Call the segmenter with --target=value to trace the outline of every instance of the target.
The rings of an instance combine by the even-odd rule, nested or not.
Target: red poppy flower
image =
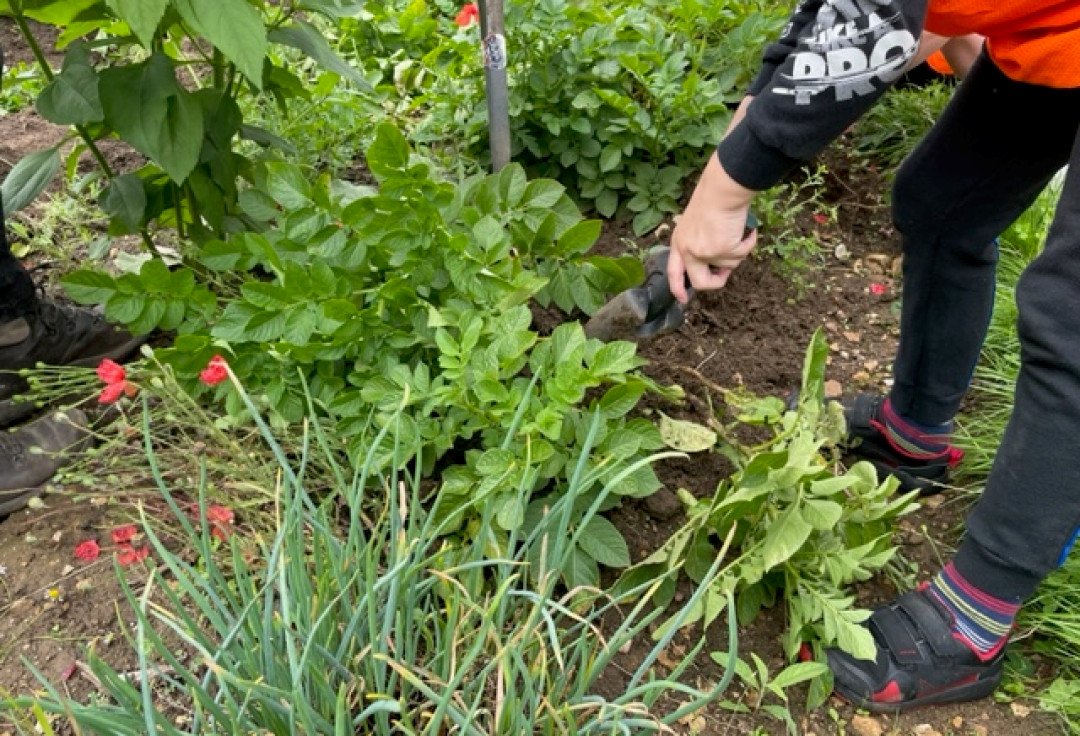
[[[108,384],[102,391],[97,401],[102,404],[110,404],[115,402],[126,392],[128,385],[125,380],[120,382]]]
[[[121,545],[116,553],[118,563],[122,566],[127,566],[143,560],[149,555],[149,549],[146,547],[135,548],[128,544]]]
[[[206,517],[209,522],[213,524],[222,524],[220,523],[231,524],[234,520],[234,512],[229,508],[218,505],[212,505],[207,508]]]
[[[114,544],[120,545],[129,544],[137,533],[137,527],[134,525],[124,525],[116,528],[112,530],[111,535]]]
[[[87,540],[80,543],[75,547],[74,556],[81,561],[91,562],[97,559],[100,553],[100,548],[98,544],[95,540]]]
[[[477,3],[466,3],[455,18],[454,22],[460,27],[467,27],[479,21],[479,9]]]
[[[879,283],[872,283],[869,288],[871,294],[878,296],[885,294],[888,288],[883,284]]]
[[[109,359],[103,359],[96,370],[97,375],[105,384],[112,385],[122,383],[126,380],[126,369],[117,363]]]
[[[227,363],[223,357],[219,355],[214,355],[209,362],[206,368],[200,372],[199,377],[201,381],[210,386],[215,386],[225,381],[228,377],[228,370]]]

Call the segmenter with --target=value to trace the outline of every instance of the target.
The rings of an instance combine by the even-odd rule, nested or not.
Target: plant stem
[[[21,3],[12,3],[12,13],[15,21],[32,52],[46,80],[51,83],[55,77],[41,47],[29,26],[23,13]],[[84,125],[75,124],[74,128],[107,179],[115,179],[115,174],[96,142]],[[161,257],[148,232],[145,228],[140,228],[141,239],[148,250],[156,256]]]

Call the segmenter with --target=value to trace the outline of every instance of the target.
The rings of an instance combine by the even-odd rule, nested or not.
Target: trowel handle
[[[655,250],[645,262],[646,280],[643,286],[649,293],[649,313],[648,322],[665,313],[672,305],[676,301],[670,290],[667,275],[667,268],[670,251],[670,246],[665,246]],[[753,213],[748,211],[745,225],[744,238],[749,237],[753,230],[757,229],[760,223]],[[692,298],[694,291],[688,275],[684,274],[684,282],[688,298]]]

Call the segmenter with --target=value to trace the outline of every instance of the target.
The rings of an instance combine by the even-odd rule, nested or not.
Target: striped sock
[[[951,446],[952,422],[934,426],[920,424],[897,413],[891,404],[891,400],[887,398],[881,405],[879,417],[873,424],[895,450],[905,456],[915,460],[933,460],[946,457],[952,460],[952,455],[959,451]]]
[[[989,660],[999,653],[1005,644],[1020,606],[1020,601],[998,599],[976,588],[962,577],[951,562],[923,588],[946,607],[953,616],[952,627],[954,638],[968,646],[981,660]]]

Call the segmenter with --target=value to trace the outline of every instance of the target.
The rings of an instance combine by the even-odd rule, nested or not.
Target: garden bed
[[[797,234],[762,231],[762,252],[739,269],[723,291],[698,295],[680,331],[640,344],[639,353],[649,362],[644,371],[658,383],[682,385],[687,399],[677,404],[651,395],[638,409],[648,419],[669,416],[704,424],[723,403],[722,390],[743,387],[758,395],[778,396],[798,387],[805,349],[815,330],[821,329],[829,346],[827,394],[886,389],[898,325],[899,254],[882,195],[886,186],[879,173],[845,151],[843,142],[828,152],[819,211],[811,209],[794,216]],[[15,515],[0,525],[0,693],[23,694],[39,688],[24,659],[76,700],[87,701],[99,688],[85,668],[85,649],[92,648],[120,672],[138,672],[138,656],[122,641],[133,620],[113,571],[112,529],[135,518],[133,493],[118,482],[105,492],[77,498],[63,488],[45,496],[44,505]],[[1060,726],[1026,704],[989,701],[924,710],[901,718],[867,718],[835,700],[808,714],[798,704],[804,693],[792,697],[794,719],[803,734],[1001,734],[1055,733]],[[678,489],[707,498],[733,469],[718,453],[699,453],[686,460],[663,460],[656,467],[664,488],[643,500],[626,500],[608,515],[626,539],[633,561],[641,561],[659,547],[684,521]],[[895,596],[900,576],[923,579],[935,571],[956,542],[968,498],[956,491],[924,501],[922,509],[900,522],[898,574],[878,577],[856,588],[858,603],[869,607]],[[0,176],[25,154],[54,144],[63,133],[27,109],[0,117]],[[784,725],[761,710],[745,713],[714,706],[685,718],[677,730],[689,734],[785,733]],[[786,627],[783,605],[764,610],[738,637],[740,656],[758,655],[774,674],[785,666],[780,639]],[[609,256],[640,253],[670,233],[670,221],[649,237],[635,238],[628,223],[608,221],[593,252]],[[730,648],[723,620],[707,631],[708,646],[683,679],[704,690],[724,675],[706,654]],[[780,260],[764,253],[796,235],[816,245],[811,269],[779,271]],[[557,309],[534,309],[534,328],[546,335],[569,318]],[[0,23],[0,39],[10,60],[30,60],[8,23]],[[643,641],[622,652],[615,668],[633,672],[652,642]],[[658,674],[664,674],[691,645],[678,636],[657,663]],[[75,546],[89,539],[101,544],[101,556],[92,562],[75,559]],[[737,681],[724,697],[750,707],[758,697]],[[625,683],[613,672],[599,683],[600,692],[613,700]],[[103,149],[126,172],[130,151],[110,144]],[[374,183],[360,164],[351,169],[362,184]],[[135,565],[129,578],[136,589],[144,573]],[[80,251],[81,245],[59,242],[57,252]],[[675,598],[684,601],[693,591],[683,583]],[[41,253],[31,254],[32,265],[41,265]],[[138,437],[131,437],[132,451],[140,452]]]
[[[661,382],[685,386],[688,401],[675,405],[653,398],[643,409],[706,423],[711,406],[722,405],[719,387],[743,386],[760,395],[781,395],[797,386],[804,348],[814,330],[823,327],[830,346],[828,391],[884,390],[898,322],[898,282],[894,275],[896,246],[881,199],[882,184],[873,171],[855,168],[839,148],[830,155],[829,205],[837,206],[837,220],[823,223],[808,215],[805,232],[820,242],[825,259],[819,268],[782,277],[767,257],[754,258],[738,270],[724,291],[698,295],[682,330],[641,344],[640,352],[649,362],[646,373]],[[5,634],[0,656],[0,691],[20,694],[37,686],[21,660],[25,658],[78,699],[88,697],[96,688],[77,663],[85,662],[83,648],[91,646],[121,671],[137,670],[137,658],[118,642],[126,608],[114,578],[108,546],[109,530],[123,519],[101,499],[75,501],[61,493],[46,496],[44,508],[23,512],[0,524],[0,562],[6,569],[0,589],[0,630]],[[1051,732],[1058,727],[1050,720],[1025,708],[991,701],[926,710],[900,718],[869,719],[834,700],[825,707],[796,718],[805,733],[858,733],[1025,734]],[[610,516],[626,537],[635,561],[649,555],[682,522],[682,509],[674,492],[682,487],[698,497],[710,496],[731,467],[717,453],[661,462],[657,469],[665,488],[647,500],[626,502]],[[902,522],[898,539],[904,560],[923,577],[933,572],[955,540],[965,501],[948,492]],[[715,706],[683,723],[685,733],[783,733],[783,726],[762,712],[738,715]],[[781,606],[764,611],[739,637],[740,653],[756,653],[776,671],[784,665],[778,641],[785,625]],[[619,223],[609,223],[595,249],[609,255],[625,252],[632,236]],[[869,606],[892,597],[896,588],[881,578],[859,587],[859,603]],[[74,545],[86,539],[101,539],[106,555],[90,566],[73,558]],[[723,673],[704,656],[689,678],[699,686],[718,681]],[[553,310],[538,310],[536,327],[548,331],[565,317]],[[727,649],[725,625],[710,628],[710,651]],[[25,126],[25,115],[0,117],[0,139],[11,140],[7,126]],[[754,696],[736,683],[728,699],[751,701]],[[642,654],[633,647],[620,665],[631,670]],[[676,639],[672,646],[673,658],[687,644]],[[638,241],[646,247],[665,234]],[[602,687],[618,687],[617,679],[607,679]]]

